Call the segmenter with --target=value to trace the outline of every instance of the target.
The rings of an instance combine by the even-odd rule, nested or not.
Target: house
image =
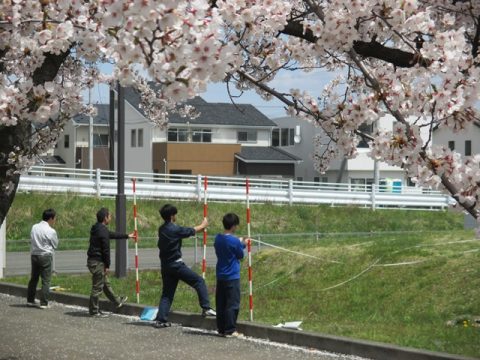
[[[65,126],[63,133],[58,141],[54,151],[54,155],[64,160],[65,167],[72,168],[89,169],[89,124],[90,120],[88,116],[81,114],[74,116]],[[93,169],[99,168],[102,169],[109,169],[109,104],[99,104],[94,106],[97,108],[97,115],[93,117],[93,124],[92,128],[93,134]]]
[[[185,118],[176,113],[170,114],[168,124],[165,129],[157,126],[148,120],[140,105],[140,95],[132,88],[125,88],[125,170],[135,172],[152,172],[162,174],[194,174],[225,176],[243,175],[293,178],[295,166],[301,159],[271,145],[272,130],[277,125],[250,104],[209,103],[197,96],[186,103],[193,106],[201,114],[195,118]],[[76,164],[83,168],[88,168],[88,118],[79,114],[66,126],[64,134],[60,140],[56,153],[64,158],[68,167]],[[94,133],[98,135],[94,141],[94,167],[108,168],[108,104],[97,105],[98,113],[94,120]],[[74,145],[70,149],[70,140]]]
[[[454,133],[450,128],[440,127],[434,127],[432,135],[432,144],[435,146],[443,146],[447,147],[451,150],[459,153],[463,156],[470,156],[480,153],[480,121],[475,120],[465,129],[456,133]]]
[[[295,165],[295,176],[296,180],[303,181],[320,182],[324,183],[331,182],[349,183],[353,189],[364,190],[368,189],[370,184],[374,183],[374,160],[368,156],[368,144],[364,141],[360,141],[358,148],[358,156],[354,159],[338,158],[333,160],[330,164],[329,170],[324,174],[320,174],[315,170],[313,157],[314,151],[314,137],[319,136],[322,138],[327,139],[322,129],[309,122],[293,117],[283,117],[272,120],[278,125],[272,132],[272,145],[302,159],[304,161]],[[379,179],[387,180],[396,179],[404,184],[408,183],[404,173],[401,168],[388,165],[382,162],[378,163],[379,169]],[[377,125],[382,128],[387,129],[391,129],[393,125],[393,119],[389,117],[385,117],[380,119]],[[365,128],[364,131],[373,132],[373,126],[369,128]]]

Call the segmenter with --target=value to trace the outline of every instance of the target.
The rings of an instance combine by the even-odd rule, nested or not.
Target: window
[[[455,149],[455,141],[448,141],[448,148],[452,151],[456,150]]]
[[[279,146],[291,146],[295,145],[294,139],[295,137],[295,129],[293,128],[283,128],[279,129],[273,129],[272,132],[272,146],[278,147]]]
[[[328,177],[322,177],[322,178],[321,182],[324,183],[328,183]]]
[[[471,140],[466,140],[465,143],[465,156],[470,156],[472,155],[471,144]]]
[[[65,135],[64,136],[64,148],[69,148],[69,135],[67,134]]]
[[[281,146],[286,146],[288,145],[289,135],[289,130],[288,128],[285,128],[281,129]]]
[[[212,143],[212,130],[210,129],[192,128],[194,129],[180,128],[169,128],[167,132],[167,138],[168,142],[183,142],[206,143]]]
[[[296,180],[299,181],[303,181],[303,177],[297,177]]]
[[[356,178],[358,179],[353,178],[351,180],[350,178],[351,190],[352,191],[364,191],[366,190],[366,186],[365,188],[366,183],[365,179],[361,178]]]
[[[168,135],[167,137],[168,141],[174,142],[178,141],[178,129],[174,128],[170,128],[169,130],[168,128]]]
[[[253,130],[249,130],[247,131],[238,131],[237,134],[237,141],[240,142],[256,142],[257,140],[257,132]]]
[[[289,145],[292,146],[294,145],[295,130],[294,128],[290,128],[289,131]]]
[[[273,129],[272,134],[272,146],[277,147],[280,145],[280,129]]]
[[[200,129],[193,129],[192,132],[192,142],[202,142],[202,130]]]
[[[136,129],[132,129],[131,132],[131,148],[136,147],[137,137],[136,133]]]
[[[95,148],[102,147],[108,147],[108,141],[109,137],[108,134],[93,134],[93,145]]]
[[[143,147],[143,129],[138,129],[138,136],[137,143],[138,147]]]
[[[358,129],[360,132],[371,135],[373,132],[373,124],[362,124]],[[368,148],[368,141],[370,141],[359,136],[359,142],[357,146],[359,148]]]
[[[320,178],[318,177],[314,177],[314,180],[312,181],[319,183],[320,182]]]
[[[210,143],[212,142],[212,133],[210,129],[204,129],[203,132],[203,142]]]
[[[206,142],[210,143],[211,141],[211,130],[209,129],[193,129],[192,132],[192,142]]]

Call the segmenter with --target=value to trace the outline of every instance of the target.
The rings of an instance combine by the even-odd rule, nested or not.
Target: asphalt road
[[[237,339],[227,339],[216,336],[213,332],[177,326],[164,329],[154,329],[149,323],[140,321],[136,318],[116,315],[103,319],[93,319],[88,316],[85,308],[67,306],[53,302],[48,310],[26,307],[25,299],[6,295],[0,293],[0,360],[47,359],[51,360],[64,359],[72,360],[97,359],[137,359],[146,360],[150,359],[215,360],[225,359],[232,360],[270,360],[286,359],[359,360],[359,357],[333,354],[284,345],[251,338]]]
[[[66,250],[64,251],[57,251],[55,255],[55,270],[59,273],[70,273],[89,272],[86,266],[87,260],[86,250]],[[6,264],[5,275],[22,275],[29,274],[31,269],[30,252],[6,252]],[[139,269],[160,269],[160,264],[157,248],[151,249],[139,249]],[[195,252],[193,247],[185,247],[182,250],[184,260],[186,264],[191,265],[195,262]],[[216,258],[213,247],[207,247],[207,266],[215,266],[216,262]],[[128,260],[129,268],[134,269],[134,259],[135,253],[133,249],[129,249],[128,256]],[[203,253],[203,249],[199,247],[197,251],[197,262],[201,262]],[[115,267],[115,250],[111,250],[111,257],[112,262],[111,267],[112,271]]]

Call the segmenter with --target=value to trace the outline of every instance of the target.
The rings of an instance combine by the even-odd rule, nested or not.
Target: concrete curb
[[[238,330],[247,336],[293,345],[349,355],[354,355],[372,359],[387,360],[475,360],[472,358],[443,353],[420,350],[392,345],[384,343],[353,339],[304,331],[288,330],[260,324],[247,322],[238,322]],[[179,312],[171,312],[170,321],[186,326],[211,330],[217,329],[215,319],[205,318],[198,314]],[[65,293],[51,292],[51,300],[64,304],[88,307],[89,298],[87,296]],[[9,283],[0,282],[0,293],[22,297],[26,297],[28,287]],[[134,316],[139,316],[145,306],[140,304],[126,304],[120,309],[119,314]],[[100,305],[103,310],[112,310],[111,305],[107,300],[102,300]]]

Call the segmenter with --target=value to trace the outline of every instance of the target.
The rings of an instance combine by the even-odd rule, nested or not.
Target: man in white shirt
[[[52,209],[48,209],[43,212],[42,221],[32,226],[31,234],[31,278],[28,285],[27,302],[27,306],[36,306],[35,301],[36,288],[40,276],[42,280],[42,287],[40,295],[40,308],[44,309],[48,307],[48,301],[51,275],[52,271],[52,260],[55,249],[58,247],[58,239],[56,231],[51,227],[55,224],[56,216],[56,212]]]

